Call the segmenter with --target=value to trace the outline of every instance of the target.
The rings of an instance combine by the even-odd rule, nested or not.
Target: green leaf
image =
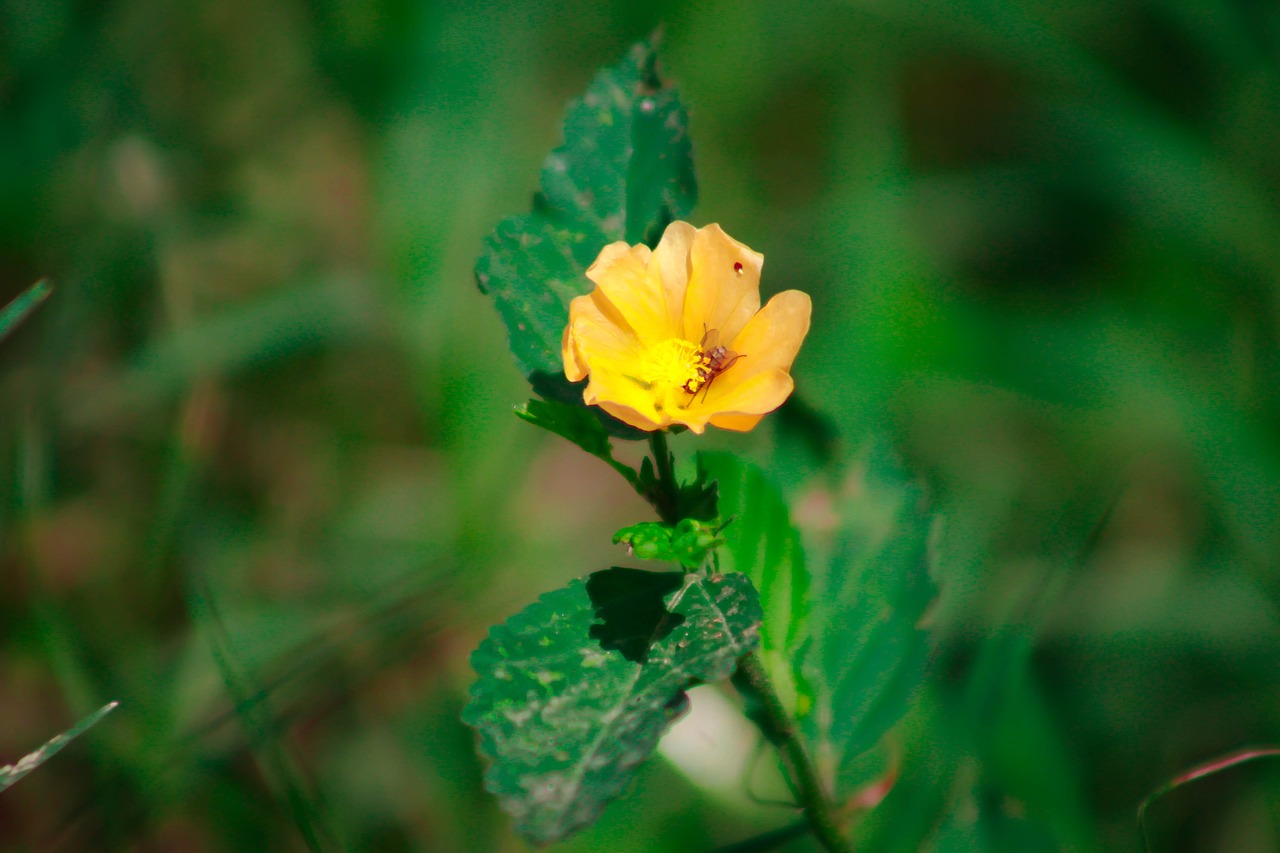
[[[876,745],[885,732],[902,717],[926,673],[928,634],[918,625],[936,594],[930,574],[931,517],[923,510],[920,491],[878,451],[857,469],[857,483],[844,491],[852,496],[841,509],[844,522],[828,562],[807,567],[804,550],[782,494],[758,468],[728,453],[700,453],[699,464],[718,485],[720,514],[733,522],[724,531],[723,567],[747,574],[760,591],[765,616],[761,634],[761,656],[780,697],[802,721],[816,752],[830,758],[841,796],[867,780],[859,778],[854,760]]]
[[[812,636],[813,652],[807,656],[801,703],[814,709],[805,722],[810,734],[820,744],[819,751],[831,757],[840,795],[863,781],[851,775],[853,760],[871,748],[907,711],[909,702],[926,676],[929,635],[921,623],[937,592],[931,573],[933,517],[926,511],[920,489],[879,449],[874,449],[843,491],[850,496],[841,508],[842,525],[828,563],[816,572],[814,606],[807,627]]]
[[[660,522],[644,522],[624,528],[615,533],[612,540],[615,544],[626,543],[630,553],[640,559],[675,562],[689,570],[696,570],[704,564],[713,550],[725,543],[719,534],[724,525],[718,521],[708,522],[686,517],[673,525]]]
[[[576,406],[557,401],[531,399],[523,406],[515,410],[516,415],[525,421],[545,429],[570,441],[592,455],[607,461],[613,461],[612,446],[608,432],[592,410],[582,406]]]
[[[748,579],[740,574],[702,576],[612,568],[548,594],[494,629],[471,657],[478,676],[462,718],[480,732],[481,750],[492,762],[484,781],[516,820],[519,831],[533,843],[551,843],[593,823],[608,802],[623,792],[638,764],[651,754],[664,730],[687,706],[686,689],[698,683],[718,681],[730,675],[739,659],[757,646],[761,613],[757,596]]]
[[[16,327],[25,318],[52,293],[52,288],[47,281],[42,280],[37,282],[0,310],[0,341],[9,335]]]
[[[15,764],[0,766],[0,791],[3,791],[50,759],[71,741],[95,725],[118,706],[119,702],[111,702],[81,721],[69,730],[49,740],[38,750],[25,756]]]
[[[602,410],[551,400],[530,399],[524,406],[515,409],[516,415],[527,422],[567,439],[592,455],[604,461],[620,474],[638,491],[644,496],[644,489],[636,470],[614,459],[610,431],[605,419],[612,421]],[[613,421],[624,429],[632,429],[624,424]]]
[[[655,244],[666,224],[691,213],[696,197],[687,114],[675,91],[658,75],[656,39],[636,45],[619,64],[600,70],[582,99],[570,105],[564,124],[564,144],[550,154],[541,173],[541,188],[530,213],[505,219],[487,240],[475,269],[479,289],[492,296],[509,332],[510,347],[521,372],[547,397],[573,402],[572,388],[563,375],[560,348],[571,298],[591,290],[584,272],[605,245],[619,240]]]
[[[719,493],[718,504],[720,516],[731,521],[725,529],[724,569],[746,573],[760,592],[765,614],[761,637],[761,657],[779,695],[789,709],[803,713],[805,709],[796,705],[804,624],[808,610],[808,576],[799,535],[790,520],[787,504],[781,494],[759,468],[729,453],[698,453],[698,464],[708,480],[716,481]]]

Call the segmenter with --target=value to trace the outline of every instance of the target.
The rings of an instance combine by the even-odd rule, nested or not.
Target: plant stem
[[[748,714],[768,739],[778,750],[788,775],[795,785],[797,797],[817,841],[830,853],[853,853],[853,846],[841,833],[832,807],[815,768],[806,751],[784,706],[774,690],[758,654],[753,652],[742,659],[733,677],[733,683],[743,695],[748,705]]]
[[[650,434],[650,445],[659,485],[659,493],[651,497],[651,502],[663,521],[673,524],[679,520],[679,488],[675,475],[672,456],[669,449],[666,430],[656,430]]]
[[[747,704],[747,715],[778,750],[807,821],[816,839],[828,853],[853,853],[853,845],[841,834],[833,809],[813,764],[805,750],[787,710],[775,692],[759,657],[754,652],[743,657],[732,679]],[[665,431],[660,430],[650,433],[650,444],[658,480],[657,493],[647,496],[662,520],[672,524],[679,519],[679,490]]]

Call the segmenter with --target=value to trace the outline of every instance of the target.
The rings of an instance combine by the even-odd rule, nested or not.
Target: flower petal
[[[658,421],[651,420],[639,412],[627,406],[603,399],[598,405],[613,417],[635,428],[650,432],[665,428],[672,423],[669,419]]]
[[[663,288],[650,285],[648,269],[651,256],[650,249],[642,244],[630,246],[624,242],[616,242],[605,247],[586,273],[587,278],[596,284],[598,291],[613,304],[644,344],[651,344],[675,336],[676,332],[671,320]]]
[[[719,428],[735,431],[746,432],[754,428],[764,416],[763,414],[750,415],[736,414],[719,414],[712,417],[708,423]]]
[[[655,397],[649,389],[626,373],[625,362],[599,361],[594,363],[590,380],[584,392],[584,402],[588,405],[598,405],[613,416],[632,426],[649,431],[665,427],[671,423],[671,419],[657,409]]]
[[[566,378],[571,382],[580,381],[588,375],[589,371],[587,364],[579,357],[573,332],[573,310],[571,301],[570,314],[571,318],[562,336],[562,358]],[[585,297],[576,297],[580,299]]]
[[[742,372],[735,378],[738,383],[748,382],[754,375],[778,369],[789,371],[800,346],[809,330],[812,306],[809,296],[801,291],[789,290],[776,295],[757,313],[752,317],[727,347],[742,356],[731,370]],[[716,390],[713,386],[711,392],[713,401]]]
[[[696,399],[687,411],[690,418],[707,423],[719,416],[746,415],[762,415],[772,411],[783,404],[794,388],[794,383],[787,370],[775,368],[749,376],[738,377],[738,381],[729,383],[724,376],[715,380],[708,394],[700,401]]]
[[[691,271],[683,307],[683,330],[685,339],[694,342],[701,341],[704,334],[712,330],[718,332],[720,341],[733,340],[759,308],[759,282],[764,256],[730,237],[716,223],[697,230],[692,244],[690,258]]]
[[[686,292],[690,275],[690,255],[697,229],[684,221],[674,221],[667,226],[659,243],[653,252],[648,264],[649,289],[664,293],[672,338],[683,333],[683,315]]]
[[[562,354],[567,379],[574,382],[581,380],[596,369],[596,364],[606,360],[619,361],[638,358],[641,346],[634,332],[610,302],[596,291],[588,295],[576,297],[570,302],[569,323],[562,341]]]

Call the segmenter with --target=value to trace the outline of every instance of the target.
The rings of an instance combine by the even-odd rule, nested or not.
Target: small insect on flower
[[[573,299],[561,348],[566,376],[571,382],[589,378],[583,398],[632,426],[651,431],[679,424],[701,434],[708,424],[746,432],[785,401],[794,387],[789,371],[810,324],[811,304],[808,295],[794,290],[779,293],[761,308],[759,290],[763,256],[728,236],[717,224],[697,229],[685,222],[673,222],[655,249],[621,242],[606,246],[586,274],[596,286],[592,293]]]
[[[701,391],[705,395],[709,393],[713,380],[734,365],[742,356],[720,344],[718,330],[710,329],[705,331],[699,345],[699,364],[696,368],[698,376],[685,383],[684,390],[690,394],[695,395]]]

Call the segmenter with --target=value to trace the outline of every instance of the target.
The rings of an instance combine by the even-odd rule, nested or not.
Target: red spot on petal
[[[737,275],[742,276],[744,269],[743,264],[740,262],[734,262],[734,270]]]

